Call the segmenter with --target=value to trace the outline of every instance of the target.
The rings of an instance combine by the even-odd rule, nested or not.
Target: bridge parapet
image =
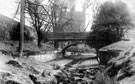
[[[61,41],[84,41],[88,38],[89,34],[89,32],[65,32],[55,33],[51,32],[47,34],[47,39],[51,41],[56,41],[54,40]]]

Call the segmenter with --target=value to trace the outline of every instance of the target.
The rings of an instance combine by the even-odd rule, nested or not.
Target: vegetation
[[[134,81],[131,83],[134,83],[135,72],[134,65],[135,45],[130,43],[125,44],[123,43],[121,48],[128,49],[119,52],[123,52],[117,56],[113,58],[108,62],[108,66],[105,68],[101,66],[95,67],[94,63],[95,58],[95,54],[92,56],[93,52],[89,54],[86,53],[86,46],[80,45],[82,46],[76,45],[82,42],[75,43],[67,46],[61,51],[63,55],[68,51],[79,52],[83,51],[86,55],[84,54],[75,56],[73,55],[65,58],[58,56],[51,44],[47,43],[41,46],[44,46],[38,50],[41,45],[41,41],[45,38],[45,34],[50,31],[59,32],[63,31],[64,26],[70,25],[73,18],[65,18],[65,14],[67,7],[66,1],[58,0],[49,0],[48,4],[42,4],[42,0],[26,0],[25,8],[25,12],[29,15],[27,18],[36,31],[29,28],[25,28],[24,34],[26,40],[31,40],[29,31],[37,32],[38,44],[38,48],[34,42],[28,43],[25,42],[24,47],[23,53],[24,51],[23,57],[21,57],[16,60],[9,56],[18,56],[18,53],[16,53],[16,50],[18,42],[14,41],[0,43],[1,47],[0,48],[0,65],[1,63],[0,70],[0,83],[5,84],[129,84],[130,81]],[[98,51],[100,48],[120,40],[124,36],[125,32],[132,28],[132,19],[130,18],[130,14],[127,7],[123,2],[119,1],[114,3],[109,1],[101,5],[97,13],[92,26],[92,31],[89,36],[90,40],[87,41],[89,46],[94,48]],[[9,31],[11,40],[19,40],[19,29],[20,25],[17,23],[11,31]],[[84,10],[88,8],[91,0],[87,0],[84,7]],[[83,68],[78,66],[82,64]],[[124,44],[128,47],[123,47]],[[6,33],[3,36],[3,38],[7,38],[4,36]],[[116,46],[117,47],[121,45]],[[6,27],[5,29],[6,32]],[[84,67],[83,65],[84,62]]]
[[[27,0],[26,3],[25,9],[27,13],[30,17],[30,20],[29,20],[33,27],[36,29],[38,41],[38,47],[42,46],[41,45],[41,42],[43,38],[43,34],[41,28],[43,27],[44,23],[44,19],[47,19],[45,15],[43,15],[44,13],[42,6],[42,1],[44,0],[36,0],[30,1],[32,0]]]
[[[8,40],[19,41],[20,35],[19,31],[20,33],[20,23],[10,18],[0,14],[0,31],[1,29],[0,34],[0,40],[3,41],[5,40],[6,42]],[[24,31],[24,40],[27,41],[31,41],[35,39],[36,37],[35,30],[32,28],[28,26],[25,26]]]
[[[9,35],[10,33],[10,38],[8,39],[15,41],[19,41],[20,35],[19,31],[20,33],[20,23],[17,23],[17,25],[13,25],[15,26],[11,29],[10,30]],[[27,41],[25,42],[29,41],[33,41],[36,37],[35,38],[34,34],[35,36],[34,31],[35,33],[34,29],[31,28],[27,26],[25,26],[24,31],[24,41]],[[33,34],[33,36],[30,35]]]
[[[38,42],[38,47],[42,46],[41,45],[41,41],[44,40],[42,39],[47,40],[46,38],[46,34],[50,31],[56,32],[60,32],[63,31],[63,27],[69,25],[71,20],[70,18],[66,18],[65,13],[66,11],[67,13],[67,5],[66,1],[56,0],[58,1],[54,0],[50,0],[44,4],[43,3],[44,0],[26,0],[25,11],[26,11],[26,15],[28,15],[28,17],[26,17],[26,18],[35,29],[37,34]]]
[[[88,45],[94,48],[98,51],[100,48],[110,44],[118,41],[121,40],[124,35],[126,31],[132,28],[132,20],[130,16],[130,14],[128,10],[128,8],[125,3],[124,3],[120,1],[114,3],[110,1],[106,2],[102,5],[100,7],[100,9],[99,9],[97,14],[96,14],[94,22],[91,29],[92,29],[92,31],[89,36],[88,38],[92,39],[89,41],[87,41]]]

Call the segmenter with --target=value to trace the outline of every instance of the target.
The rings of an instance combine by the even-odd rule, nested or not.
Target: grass
[[[117,81],[113,79],[109,77],[110,76],[101,72],[98,72],[96,76],[95,83],[96,84],[119,84],[116,82]]]

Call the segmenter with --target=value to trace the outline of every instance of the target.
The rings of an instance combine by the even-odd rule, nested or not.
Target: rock
[[[57,70],[61,68],[60,67],[58,64],[52,64],[53,68],[53,70]]]
[[[51,72],[50,72],[46,70],[44,70],[41,75],[42,77],[46,77],[51,76]]]
[[[9,80],[4,83],[5,84],[22,84],[17,82],[15,82],[17,81]]]
[[[66,64],[65,67],[67,68],[71,68],[72,66],[68,64]]]
[[[11,65],[15,67],[22,68],[22,67],[17,61],[13,60],[9,60],[6,64],[7,64]]]
[[[33,67],[31,66],[27,68],[30,72],[31,71],[32,74],[39,74],[40,72]]]
[[[37,82],[37,77],[35,77],[35,76],[30,74],[29,77],[33,82],[35,84],[40,84],[40,82]]]
[[[29,77],[33,82],[35,84],[57,84],[57,82],[56,78],[55,78],[52,76],[45,77],[39,76],[35,76],[31,74],[30,73]]]
[[[69,68],[68,70],[71,72],[75,71],[77,69],[75,68]]]

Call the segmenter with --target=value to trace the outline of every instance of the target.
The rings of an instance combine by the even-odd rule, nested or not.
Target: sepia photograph
[[[135,84],[135,0],[0,0],[0,84]]]

